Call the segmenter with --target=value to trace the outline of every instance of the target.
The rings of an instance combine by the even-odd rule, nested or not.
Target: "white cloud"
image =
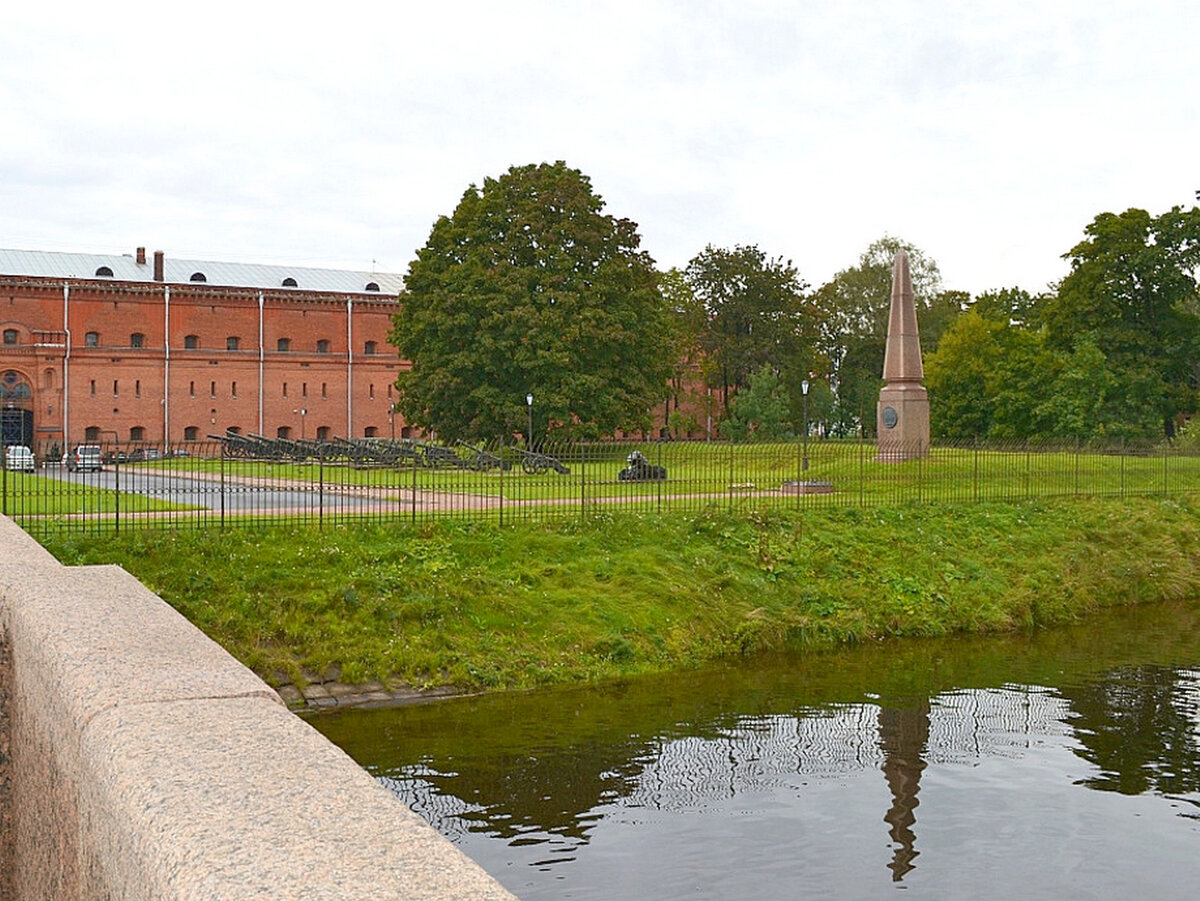
[[[1186,2],[1017,1],[985,8],[971,2],[594,2],[585,5],[512,0],[447,4],[353,3],[311,14],[293,4],[207,3],[203,8],[123,3],[80,6],[52,19],[28,6],[10,11],[0,42],[0,98],[9,137],[0,144],[0,246],[125,252],[144,244],[178,255],[404,269],[437,216],[451,211],[466,187],[515,164],[562,159],[588,173],[613,214],[639,221],[646,249],[664,265],[681,265],[707,244],[757,243],[768,253],[792,258],[810,283],[829,278],[885,232],[909,239],[939,261],[948,286],[973,291],[1014,284],[1035,290],[1066,272],[1061,259],[1096,213],[1136,206],[1156,211],[1193,200],[1197,64],[1192,47],[1198,16]]]

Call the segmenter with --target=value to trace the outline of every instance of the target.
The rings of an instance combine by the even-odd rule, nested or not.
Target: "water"
[[[1193,899],[1200,896],[1200,606],[1199,602],[1116,612],[1081,627],[1030,636],[895,643],[841,652],[755,660],[715,670],[582,690],[559,690],[453,701],[391,710],[351,711],[314,718],[313,723],[522,899],[879,897],[899,892],[915,898]]]

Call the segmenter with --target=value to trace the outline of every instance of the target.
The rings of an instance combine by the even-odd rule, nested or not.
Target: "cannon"
[[[483,471],[498,468],[508,472],[512,467],[511,462],[503,459],[498,455],[489,452],[480,447],[474,446],[460,440],[459,444],[468,450],[471,454],[467,461],[468,466],[477,471]]]
[[[533,452],[517,448],[517,452],[521,454],[521,466],[523,471],[528,474],[539,474],[551,469],[560,474],[566,475],[570,473],[570,469],[553,456],[539,452]]]
[[[640,450],[633,450],[626,459],[627,466],[618,473],[618,480],[623,481],[662,481],[667,479],[667,470],[663,466],[651,464]]]

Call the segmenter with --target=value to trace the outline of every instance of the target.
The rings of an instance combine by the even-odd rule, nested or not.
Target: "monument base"
[[[881,391],[877,409],[878,453],[877,462],[902,462],[927,456],[930,448],[930,428],[928,395],[925,388],[918,383],[887,384]]]

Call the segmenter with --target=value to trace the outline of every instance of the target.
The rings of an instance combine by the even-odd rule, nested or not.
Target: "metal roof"
[[[379,296],[396,297],[404,286],[401,274],[314,268],[295,266],[177,259],[164,255],[164,282],[174,284],[191,284],[195,273],[203,273],[205,284],[226,287],[274,289],[294,286],[283,284],[288,278],[295,281],[294,290],[376,295],[365,287],[371,282],[379,286]],[[71,279],[95,279],[102,266],[112,271],[112,281],[154,282],[153,253],[147,253],[145,263],[138,263],[133,255],[73,253],[0,249],[0,275],[45,277]]]

